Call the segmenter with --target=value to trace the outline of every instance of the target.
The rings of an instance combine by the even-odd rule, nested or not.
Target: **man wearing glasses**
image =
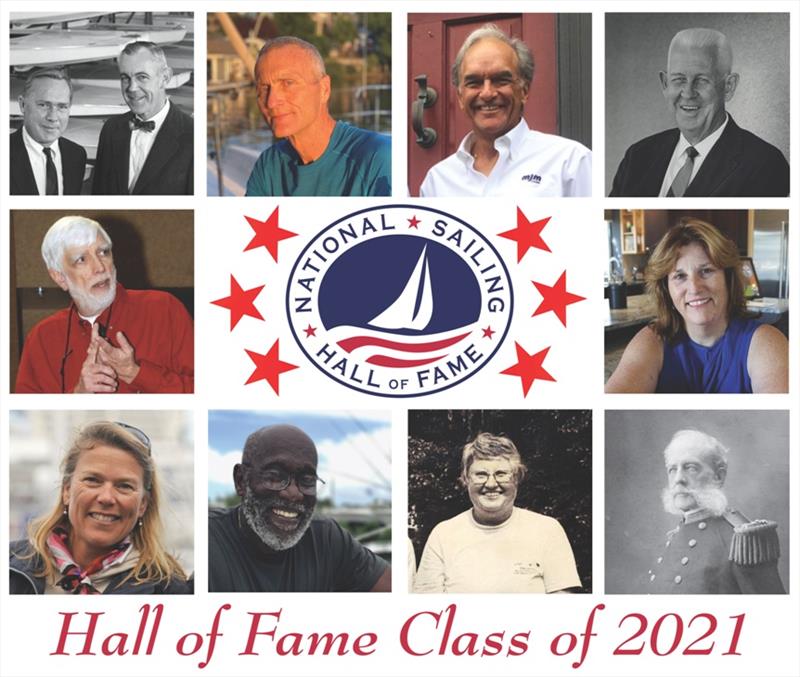
[[[544,515],[514,506],[518,486],[527,472],[516,446],[509,438],[488,433],[481,433],[463,449],[461,480],[467,489],[473,508],[436,525],[428,538],[414,583],[414,592],[553,593],[581,587],[572,550],[564,530],[556,520]]]
[[[331,117],[328,108],[331,91],[331,80],[321,56],[312,44],[293,36],[282,36],[266,42],[259,53],[254,71],[259,109],[275,137],[283,140],[262,151],[247,181],[246,196],[391,196],[391,137],[355,127]]]
[[[241,504],[231,509],[211,509],[209,516],[209,592],[382,592],[391,590],[391,573],[387,564],[355,539],[332,519],[314,516],[318,478],[317,473],[317,450],[311,438],[298,427],[282,424],[260,428],[247,438],[240,463],[234,467],[233,479]]]
[[[471,122],[472,130],[462,141],[457,151],[431,168],[422,183],[419,194],[423,197],[464,196],[493,196],[550,197],[591,195],[591,151],[576,141],[530,129],[522,116],[534,73],[533,55],[520,38],[510,38],[494,24],[486,24],[469,35],[459,50],[452,68],[452,81],[456,88],[459,106]]]

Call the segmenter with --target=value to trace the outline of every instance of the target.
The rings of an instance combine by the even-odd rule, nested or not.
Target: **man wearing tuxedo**
[[[165,88],[172,75],[162,48],[151,42],[138,41],[127,44],[118,57],[122,95],[131,112],[110,117],[104,124],[100,136],[94,173],[92,193],[97,194],[173,195],[193,193],[193,120],[169,101]]]
[[[617,170],[610,196],[709,197],[783,197],[789,194],[789,165],[780,150],[736,124],[724,107],[734,96],[740,76],[732,70],[733,58],[731,45],[725,35],[713,29],[691,28],[677,32],[669,47],[667,70],[659,73],[663,95],[676,119],[677,127],[646,138],[629,147]]]
[[[10,136],[10,195],[63,195],[80,193],[86,164],[86,153],[84,148],[62,136],[68,125],[72,95],[72,84],[67,73],[59,69],[39,69],[31,72],[27,77],[22,94],[18,99],[24,125]]]

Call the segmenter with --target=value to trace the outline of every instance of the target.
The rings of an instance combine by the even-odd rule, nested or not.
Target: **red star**
[[[534,312],[532,317],[552,310],[566,328],[566,306],[586,299],[584,297],[571,293],[566,290],[566,272],[564,270],[555,285],[551,287],[535,281],[531,281],[543,297],[541,302]]]
[[[278,243],[282,240],[296,236],[297,234],[287,230],[281,229],[278,225],[278,208],[277,206],[267,220],[263,222],[248,216],[244,216],[255,232],[254,236],[244,251],[247,251],[262,246],[266,248],[276,262],[278,261]]]
[[[415,214],[411,219],[407,219],[409,223],[409,228],[413,228],[417,229],[420,222],[416,217]]]
[[[520,376],[523,390],[523,396],[527,396],[531,386],[536,379],[550,381],[556,381],[543,367],[542,364],[550,349],[549,347],[533,355],[529,354],[515,341],[516,353],[518,362],[514,365],[502,371],[501,374]]]
[[[211,303],[230,310],[230,330],[232,331],[244,315],[263,320],[264,318],[256,308],[254,302],[264,285],[247,290],[243,290],[235,279],[233,275],[230,276],[230,296],[213,301]]]
[[[491,330],[491,326],[487,326],[487,328],[483,329],[482,328],[483,336],[484,337],[491,339],[493,335],[496,331],[492,329]]]
[[[249,350],[245,351],[256,366],[256,368],[246,382],[245,385],[261,380],[266,380],[273,389],[275,393],[279,395],[279,380],[280,374],[298,368],[297,366],[281,361],[279,357],[279,339],[277,339],[269,350],[265,355]]]
[[[311,326],[310,323],[307,328],[304,331],[306,335],[307,339],[309,337],[316,336],[316,328]]]
[[[517,228],[498,234],[500,236],[517,242],[517,254],[519,263],[529,248],[534,247],[548,252],[552,251],[540,236],[541,231],[547,224],[551,217],[547,217],[538,221],[530,222],[518,206],[517,209]]]

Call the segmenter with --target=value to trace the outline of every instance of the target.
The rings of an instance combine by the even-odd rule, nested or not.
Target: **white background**
[[[282,242],[279,272],[264,251],[241,253],[251,234],[243,214],[266,219],[278,200],[204,198],[205,171],[195,172],[195,197],[137,199],[125,197],[64,197],[45,205],[61,208],[190,208],[195,210],[196,395],[186,396],[116,396],[113,407],[124,409],[195,409],[195,552],[197,592],[193,598],[115,598],[9,597],[6,574],[0,574],[0,671],[3,675],[82,674],[163,675],[215,674],[474,675],[495,671],[507,674],[664,675],[800,675],[797,518],[791,526],[791,594],[783,597],[603,596],[603,469],[604,409],[790,409],[792,514],[797,515],[797,464],[798,322],[797,293],[791,301],[791,396],[603,396],[602,274],[606,264],[602,209],[663,207],[658,199],[614,200],[603,199],[604,11],[752,11],[753,2],[495,2],[340,1],[320,2],[279,2],[70,3],[69,9],[166,9],[195,11],[195,167],[205,168],[205,11],[393,11],[394,202],[404,202],[406,114],[406,11],[593,12],[593,135],[595,199],[546,200],[520,205],[530,219],[554,217],[542,233],[554,254],[531,251],[518,267],[513,242],[494,240],[515,278],[517,313],[503,349],[475,378],[449,392],[413,401],[373,399],[337,386],[309,364],[293,342],[283,319],[283,290],[269,281],[286,274],[305,237]],[[594,593],[589,596],[414,596],[405,594],[406,408],[439,407],[589,408],[593,410]],[[292,409],[298,408],[393,408],[394,588],[392,595],[238,595],[205,593],[207,414],[209,408]],[[1,265],[0,409],[0,551],[7,547],[9,409],[106,408],[106,400],[89,396],[8,396],[9,209],[42,208],[40,198],[8,197],[8,136],[0,135]],[[529,649],[523,657],[409,656],[400,649],[399,630],[407,618],[420,611],[440,611],[453,602],[458,606],[453,633],[530,632]],[[164,613],[153,656],[48,656],[55,648],[63,612],[101,611],[94,652],[105,634],[127,632],[135,639],[140,605],[164,603]],[[260,638],[261,656],[241,657],[252,612],[269,612],[284,610],[277,632],[373,632],[380,636],[372,657],[277,657],[269,637]],[[645,613],[651,627],[663,613],[680,613],[686,625],[696,613],[713,613],[719,621],[711,656],[679,655],[700,628],[694,624],[671,657],[657,657],[646,647],[641,656],[612,656],[613,649],[634,631],[631,620],[618,627],[623,615]],[[281,226],[301,233],[301,222],[321,227],[371,202],[367,200],[290,199],[281,201]],[[494,234],[516,227],[515,205],[507,200],[435,200],[430,203]],[[245,288],[270,282],[257,303],[267,322],[245,318],[231,334],[227,312],[208,302],[228,295],[231,271]],[[566,330],[552,314],[530,318],[540,298],[529,280],[553,284],[563,269],[567,269],[568,290],[590,298],[569,308]],[[536,382],[524,400],[518,378],[497,373],[514,363],[514,339],[531,353],[553,344],[545,366],[558,379],[557,383]],[[243,386],[253,367],[242,348],[265,352],[279,336],[282,359],[303,367],[282,376],[280,398],[264,382]],[[575,670],[570,665],[578,656],[552,657],[549,641],[560,632],[583,633],[590,610],[601,603],[585,664]],[[208,633],[217,608],[227,603],[215,652],[207,668],[196,667],[206,656],[206,646],[194,657],[180,657],[175,650],[176,639],[188,632]],[[727,208],[790,208],[790,232],[797,217],[797,197],[785,200],[685,200],[683,206]],[[8,56],[8,12],[15,9],[64,10],[64,2],[4,2],[0,16],[2,55]],[[791,12],[791,64],[798,64],[798,10],[796,2],[763,2],[757,10]],[[425,617],[412,637],[416,646],[437,647],[442,633]],[[737,656],[721,656],[731,640],[732,616],[746,613]],[[798,157],[798,78],[792,77],[792,157]],[[0,119],[7,120],[8,83],[4,69],[0,94]],[[790,269],[798,265],[797,234],[791,233]],[[671,625],[665,621],[659,650],[668,648]],[[793,173],[792,194],[799,195],[797,171]],[[67,646],[77,652],[80,640]]]

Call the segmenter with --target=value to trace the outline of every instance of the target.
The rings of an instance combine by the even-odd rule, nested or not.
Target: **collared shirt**
[[[135,129],[131,131],[129,158],[129,175],[128,189],[130,193],[134,187],[144,165],[148,154],[169,111],[170,103],[168,99],[166,103],[156,115],[149,119],[155,123],[155,128],[149,132],[139,129]]]
[[[39,195],[46,195],[46,166],[47,160],[44,150],[45,146],[37,142],[28,134],[27,130],[23,126],[22,136],[36,183],[37,189]],[[56,170],[58,181],[58,194],[63,196],[63,181],[61,157],[58,139],[49,146],[52,152],[52,157]]]
[[[676,176],[686,161],[686,150],[693,145],[698,154],[695,157],[692,172],[689,183],[694,179],[706,158],[722,134],[728,123],[729,118],[726,113],[725,122],[715,131],[697,144],[691,144],[681,133],[670,161],[658,197],[665,197]]]
[[[493,142],[499,156],[488,177],[474,169],[474,159],[470,152],[473,142],[473,131],[466,136],[455,153],[435,165],[428,171],[420,190],[421,197],[478,196],[558,197],[563,196],[579,197],[591,196],[591,151],[576,141],[530,129],[523,118],[517,126]]]

